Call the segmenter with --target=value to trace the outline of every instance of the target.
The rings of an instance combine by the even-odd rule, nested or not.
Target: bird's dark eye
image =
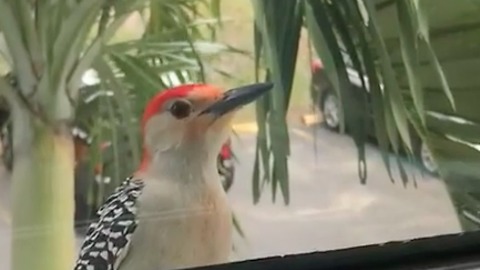
[[[177,100],[171,105],[170,110],[171,114],[178,119],[181,119],[189,116],[192,110],[192,106],[191,105],[188,101],[184,100]]]

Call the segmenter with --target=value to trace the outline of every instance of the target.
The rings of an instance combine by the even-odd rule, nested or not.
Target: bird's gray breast
[[[155,270],[193,267],[197,266],[221,263],[228,261],[232,246],[232,216],[226,195],[221,187],[219,178],[190,185],[177,181],[172,181],[168,179],[147,179],[144,191],[138,201],[138,226],[132,240],[130,251],[120,269]],[[216,173],[214,177],[219,177]]]

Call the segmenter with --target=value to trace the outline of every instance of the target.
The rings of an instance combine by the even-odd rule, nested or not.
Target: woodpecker
[[[187,268],[228,262],[232,245],[232,213],[218,174],[216,160],[222,145],[227,139],[230,131],[229,124],[235,112],[244,105],[252,102],[274,86],[270,83],[258,83],[237,88],[224,92],[217,87],[206,84],[189,84],[179,86],[160,92],[150,100],[144,111],[141,123],[143,143],[143,157],[139,168],[118,187],[107,199],[98,211],[96,221],[90,225],[74,268],[76,270],[157,270]]]

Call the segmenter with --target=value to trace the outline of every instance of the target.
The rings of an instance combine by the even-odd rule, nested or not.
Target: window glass
[[[0,112],[2,165],[0,171],[0,269],[107,269],[107,265],[119,265],[121,269],[174,269],[290,254],[331,250],[477,230],[480,223],[479,210],[480,113],[478,104],[480,35],[478,3],[471,1],[325,1],[213,1],[119,1],[103,5],[89,1],[46,1],[50,4],[19,4],[0,0]]]

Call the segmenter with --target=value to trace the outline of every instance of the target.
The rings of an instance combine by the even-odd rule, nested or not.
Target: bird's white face
[[[236,110],[233,110],[220,116],[212,114],[202,114],[200,113],[221,98],[223,93],[218,89],[209,87],[208,90],[201,88],[197,90],[192,90],[187,96],[181,97],[175,97],[167,100],[159,106],[157,112],[148,119],[144,128],[144,143],[147,149],[150,153],[168,151],[184,148],[194,150],[196,149],[216,153],[220,150],[221,145],[227,140],[230,129],[230,123],[234,115]]]

